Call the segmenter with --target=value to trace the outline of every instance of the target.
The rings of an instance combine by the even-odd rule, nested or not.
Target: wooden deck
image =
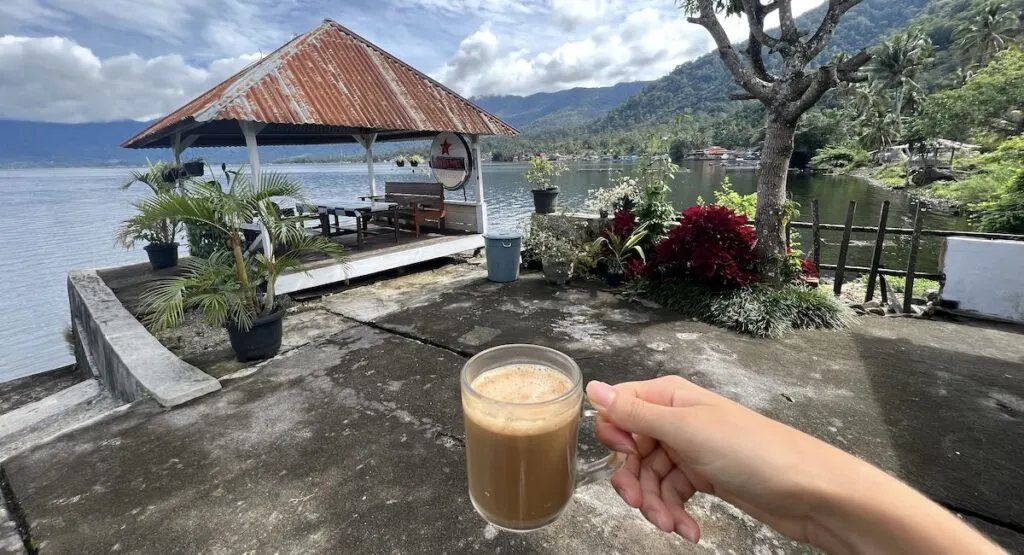
[[[305,271],[281,276],[277,283],[277,293],[288,293],[320,287],[382,272],[478,249],[484,246],[483,235],[466,233],[452,234],[424,233],[418,239],[408,230],[401,230],[399,244],[395,243],[393,235],[387,234],[368,238],[360,249],[355,248],[355,235],[349,235],[334,239],[349,248],[349,260],[343,265],[328,259],[311,261],[304,269]]]

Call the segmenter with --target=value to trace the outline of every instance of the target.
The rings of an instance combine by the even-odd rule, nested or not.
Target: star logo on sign
[[[442,155],[449,155],[450,153],[450,147],[452,146],[445,138],[444,142],[441,143]]]

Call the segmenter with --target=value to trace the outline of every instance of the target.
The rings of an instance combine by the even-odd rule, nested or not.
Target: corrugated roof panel
[[[176,130],[185,122],[200,124],[217,120],[235,120],[287,125],[318,125],[386,131],[444,131],[480,135],[513,135],[518,132],[506,123],[335,22],[326,19],[320,26],[296,38],[157,122],[122,145],[127,148],[142,147]],[[302,144],[300,132],[296,137],[296,144]]]

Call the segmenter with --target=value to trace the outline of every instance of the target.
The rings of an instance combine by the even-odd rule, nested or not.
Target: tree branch
[[[742,92],[737,92],[735,93],[729,93],[728,99],[733,101],[739,101],[758,100],[758,98],[750,93]]]
[[[772,96],[769,83],[755,75],[749,68],[745,67],[739,55],[731,43],[724,29],[716,16],[714,0],[698,0],[697,4],[699,17],[688,18],[689,22],[700,25],[708,31],[718,47],[718,54],[732,75],[736,83],[756,98],[765,102],[769,102]]]
[[[794,41],[798,40],[798,32],[793,15],[792,8],[792,4],[791,0],[777,0],[780,22],[781,36],[784,41]]]
[[[763,31],[765,15],[775,9],[776,1],[768,6],[761,5],[759,0],[741,0],[748,19],[748,24],[750,31],[748,39],[746,53],[755,74],[758,78],[770,83],[775,81],[775,77],[768,73],[763,56],[763,45],[767,44],[772,49],[779,46],[778,40],[769,36]],[[768,43],[761,39],[770,39]]]
[[[863,0],[829,0],[829,7],[823,20],[816,32],[805,44],[803,62],[805,65],[818,56],[824,49],[831,39],[842,15],[861,2]]]
[[[864,82],[868,79],[868,75],[859,72],[860,69],[870,62],[873,57],[867,50],[862,50],[838,65],[837,70],[837,76],[840,81],[852,83]]]
[[[838,65],[828,65],[820,67],[808,83],[801,85],[804,89],[797,100],[788,107],[784,116],[794,121],[816,104],[827,91],[838,86],[842,82],[857,82],[861,80],[866,80],[867,76],[857,72],[872,59],[872,55],[865,50],[861,51]]]
[[[764,30],[764,20],[767,15],[776,9],[777,1],[768,6],[762,6],[759,0],[741,0],[748,22],[750,36],[755,38],[762,44],[769,47],[772,51],[788,48],[788,45],[779,39],[767,34]]]

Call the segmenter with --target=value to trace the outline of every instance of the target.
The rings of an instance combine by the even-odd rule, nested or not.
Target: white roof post
[[[252,184],[254,188],[259,188],[261,181],[261,174],[256,135],[263,128],[263,124],[258,124],[253,122],[241,121],[240,125],[246,144],[248,150],[251,174]],[[264,223],[261,218],[259,222],[264,253],[267,260],[273,260],[273,247],[267,230]]]
[[[470,137],[473,150],[475,180],[475,184],[477,201],[477,232],[486,234],[487,226],[486,216],[487,218],[486,204],[484,198],[482,162],[480,146],[480,139],[478,135],[474,135]]]
[[[375,177],[375,171],[373,157],[373,146],[378,135],[377,133],[371,133],[366,135],[357,135],[353,136],[356,141],[366,149],[366,154],[368,171],[371,197],[377,197]]]

